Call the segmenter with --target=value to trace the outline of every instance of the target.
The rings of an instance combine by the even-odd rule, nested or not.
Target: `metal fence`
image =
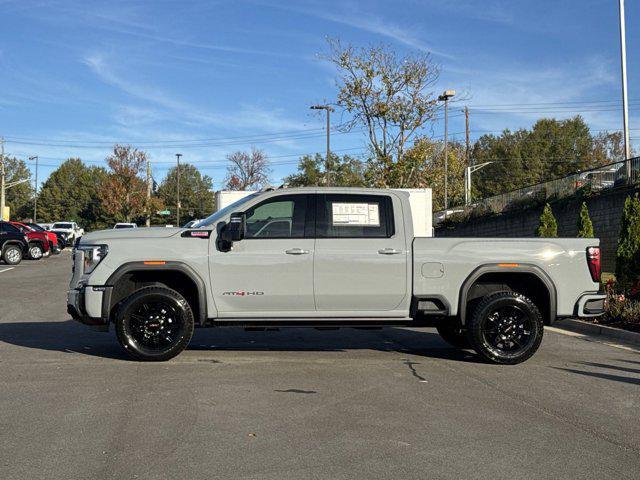
[[[579,193],[590,194],[634,184],[640,183],[640,156],[628,160],[617,162],[596,168],[582,171],[557,179],[512,191],[473,202],[469,205],[451,208],[434,213],[434,223],[436,224],[448,218],[455,219],[474,217],[492,213],[496,214],[509,211],[538,206],[547,202],[572,196]]]

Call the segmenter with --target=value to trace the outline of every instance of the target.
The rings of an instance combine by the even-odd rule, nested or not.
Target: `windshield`
[[[197,223],[190,228],[200,228],[207,227],[211,226],[218,221],[227,214],[233,211],[243,204],[249,201],[259,195],[261,194],[259,192],[247,196],[231,204]]]
[[[27,225],[34,230],[42,232],[43,231],[45,231],[42,227],[36,224],[31,223]]]
[[[70,223],[54,223],[53,227],[52,228],[66,229],[70,229],[72,228],[72,224]]]

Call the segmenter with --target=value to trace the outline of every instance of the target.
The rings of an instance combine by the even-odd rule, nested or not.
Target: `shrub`
[[[578,237],[583,238],[590,238],[594,237],[593,225],[589,215],[589,211],[585,202],[583,202],[581,207],[580,214],[578,222]]]
[[[540,223],[536,231],[536,235],[539,237],[557,237],[557,222],[554,216],[551,207],[547,202],[540,217]]]
[[[628,288],[635,283],[640,275],[640,200],[636,197],[628,197],[625,202],[621,222],[621,226],[616,254],[616,278],[623,288]]]

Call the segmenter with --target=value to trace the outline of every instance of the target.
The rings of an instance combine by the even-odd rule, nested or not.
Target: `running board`
[[[323,329],[347,327],[366,329],[399,326],[406,326],[414,324],[412,318],[401,318],[371,319],[357,318],[343,318],[326,320],[313,318],[280,318],[266,319],[244,318],[224,319],[208,319],[206,326],[221,327],[243,327],[246,329],[262,329],[296,327],[307,327],[319,329]]]

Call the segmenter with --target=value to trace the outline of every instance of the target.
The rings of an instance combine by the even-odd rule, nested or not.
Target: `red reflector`
[[[601,276],[601,260],[600,247],[588,247],[586,251],[587,261],[592,280],[595,282],[600,282]]]

